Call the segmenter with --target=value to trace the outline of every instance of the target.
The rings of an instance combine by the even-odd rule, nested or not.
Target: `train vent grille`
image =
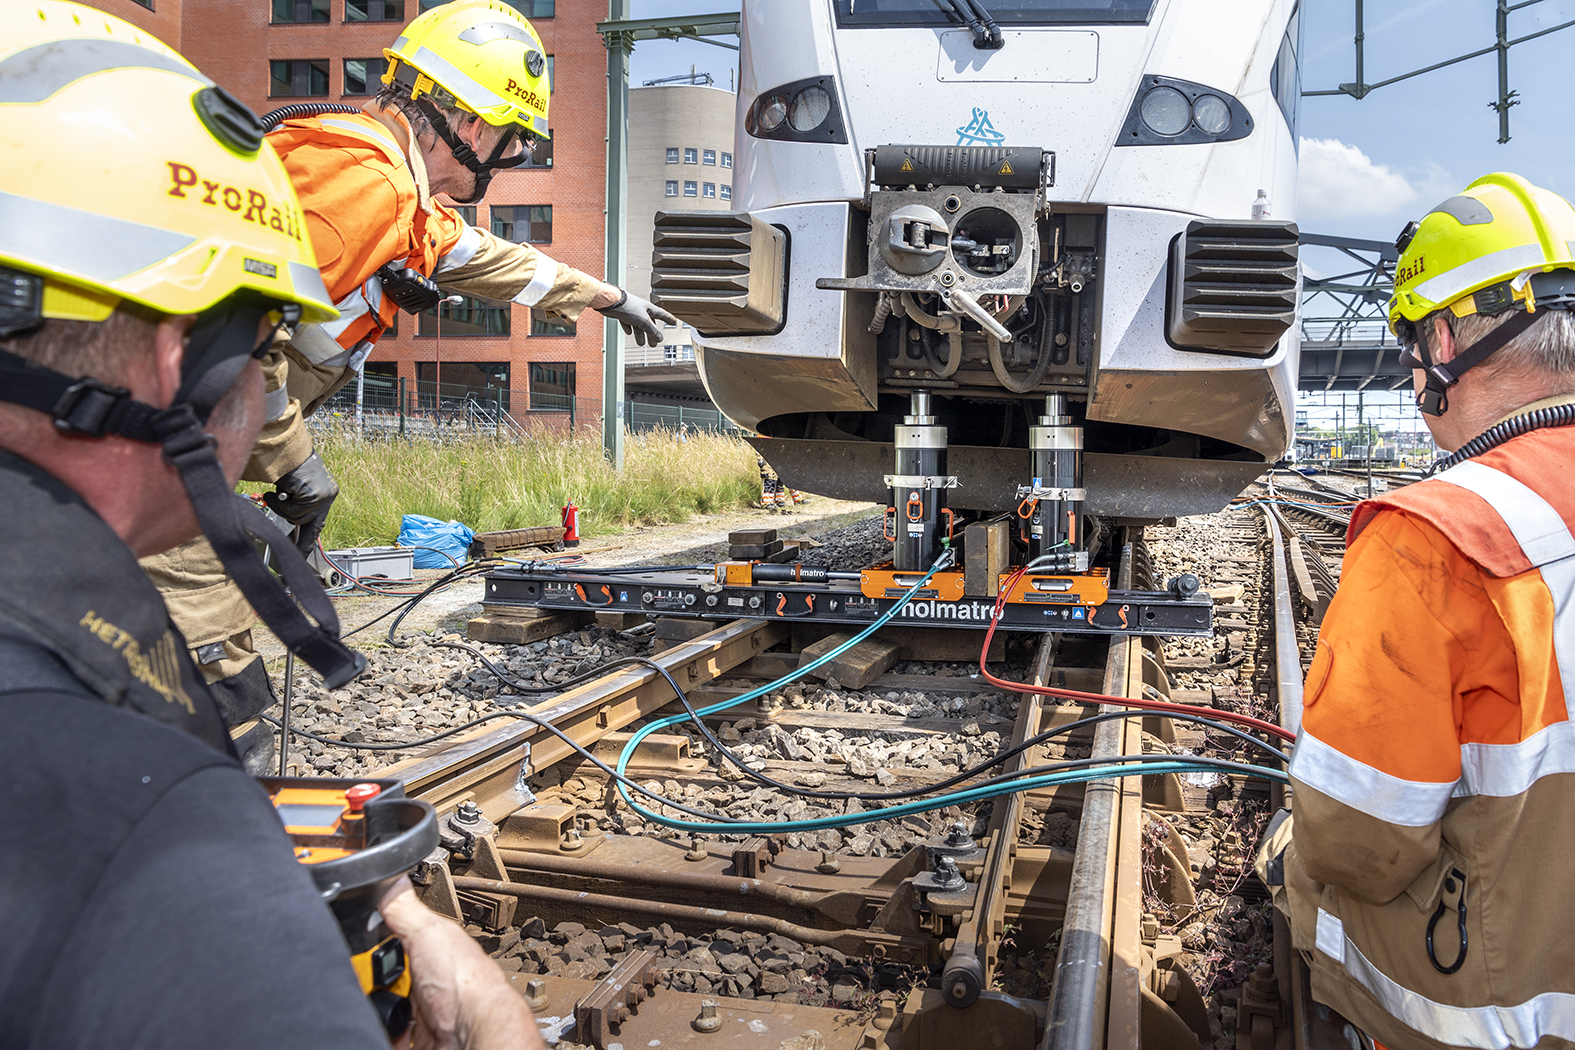
[[[1294,224],[1255,222],[1194,222],[1178,240],[1172,260],[1171,341],[1183,347],[1260,355],[1272,354],[1280,338],[1294,322],[1298,296],[1298,234]]]
[[[742,212],[658,212],[653,233],[652,280],[653,300],[703,332],[767,332],[779,328],[782,321],[786,242],[783,232]]]

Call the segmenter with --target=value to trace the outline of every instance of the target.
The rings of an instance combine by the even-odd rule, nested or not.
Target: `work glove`
[[[656,346],[662,344],[663,334],[662,324],[676,325],[680,322],[676,317],[647,300],[630,294],[627,290],[622,290],[622,296],[617,303],[599,310],[603,315],[619,322],[625,333],[634,335],[636,342],[642,346]]]
[[[335,480],[317,453],[313,452],[302,464],[278,480],[273,492],[265,493],[262,498],[267,507],[298,529],[296,544],[304,556],[312,551],[323,528],[330,508],[339,491]]]

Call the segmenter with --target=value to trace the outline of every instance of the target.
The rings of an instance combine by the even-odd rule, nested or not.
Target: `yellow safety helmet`
[[[65,0],[0,3],[0,339],[25,338],[47,319],[102,321],[124,300],[170,315],[197,314],[186,336],[180,385],[167,405],[149,404],[98,376],[72,376],[0,349],[0,400],[51,416],[55,428],[78,439],[118,438],[162,446],[164,459],[178,471],[198,522],[231,577],[276,636],[320,672],[331,689],[360,673],[366,661],[339,641],[337,616],[303,558],[249,502],[235,495],[205,425],[214,409],[272,340],[258,337],[267,319],[326,321],[338,316],[318,270],[295,192],[257,117],[165,45],[117,17]],[[291,590],[287,592],[258,555],[254,539],[268,543]]]
[[[255,115],[174,51],[125,20],[64,0],[5,4],[0,22],[0,267],[43,278],[40,301],[29,307],[5,301],[0,310],[31,309],[46,318],[103,321],[123,299],[169,314],[199,313],[244,289],[278,303],[300,305],[303,320],[326,321],[338,316],[320,275],[295,193],[277,154],[265,142]]]
[[[1493,173],[1478,179],[1405,228],[1398,239],[1394,291],[1388,303],[1388,324],[1403,346],[1402,361],[1428,373],[1417,404],[1425,414],[1440,415],[1448,408],[1446,389],[1529,326],[1537,308],[1575,308],[1575,209],[1563,198],[1510,173]],[[1444,364],[1434,365],[1419,321],[1444,308],[1454,317],[1520,311],[1523,315],[1506,322]]]
[[[533,26],[511,6],[490,0],[458,0],[427,11],[407,25],[391,47],[383,49],[389,64],[382,81],[388,86],[398,81],[408,87],[414,100],[430,94],[439,105],[452,105],[474,113],[495,127],[516,126],[536,140],[547,140],[550,88],[545,51]]]

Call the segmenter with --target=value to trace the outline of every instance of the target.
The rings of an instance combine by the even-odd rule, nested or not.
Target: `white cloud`
[[[1413,212],[1421,202],[1419,188],[1403,174],[1387,165],[1376,163],[1358,147],[1332,139],[1304,139],[1300,140],[1300,163],[1297,209],[1299,223],[1315,229],[1355,219],[1374,219]]]

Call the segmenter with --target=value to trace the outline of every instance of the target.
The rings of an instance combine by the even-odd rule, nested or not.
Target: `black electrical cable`
[[[1117,711],[1091,716],[1045,732],[1002,751],[988,761],[961,771],[940,783],[906,791],[858,793],[816,791],[783,783],[753,769],[723,744],[705,724],[683,690],[661,665],[645,657],[625,657],[557,686],[526,686],[516,682],[480,651],[461,643],[432,643],[437,647],[451,648],[466,652],[473,656],[506,687],[516,691],[537,693],[559,691],[622,666],[634,665],[649,666],[662,675],[706,740],[748,777],[763,785],[788,794],[823,800],[842,800],[851,797],[864,801],[887,801],[918,796],[941,790],[971,778],[1045,741],[1110,719],[1152,712]],[[1177,713],[1175,717],[1229,733],[1288,763],[1289,755],[1237,728],[1212,719]],[[1022,775],[1021,771],[1007,777]]]
[[[352,105],[340,103],[299,103],[285,106],[274,110],[259,119],[265,129],[271,130],[284,121],[330,114],[355,114],[363,112],[360,108]]]
[[[1469,441],[1447,458],[1435,462],[1424,477],[1428,477],[1482,454],[1512,439],[1538,429],[1575,425],[1575,404],[1562,404],[1542,408],[1518,415],[1495,425]]]

